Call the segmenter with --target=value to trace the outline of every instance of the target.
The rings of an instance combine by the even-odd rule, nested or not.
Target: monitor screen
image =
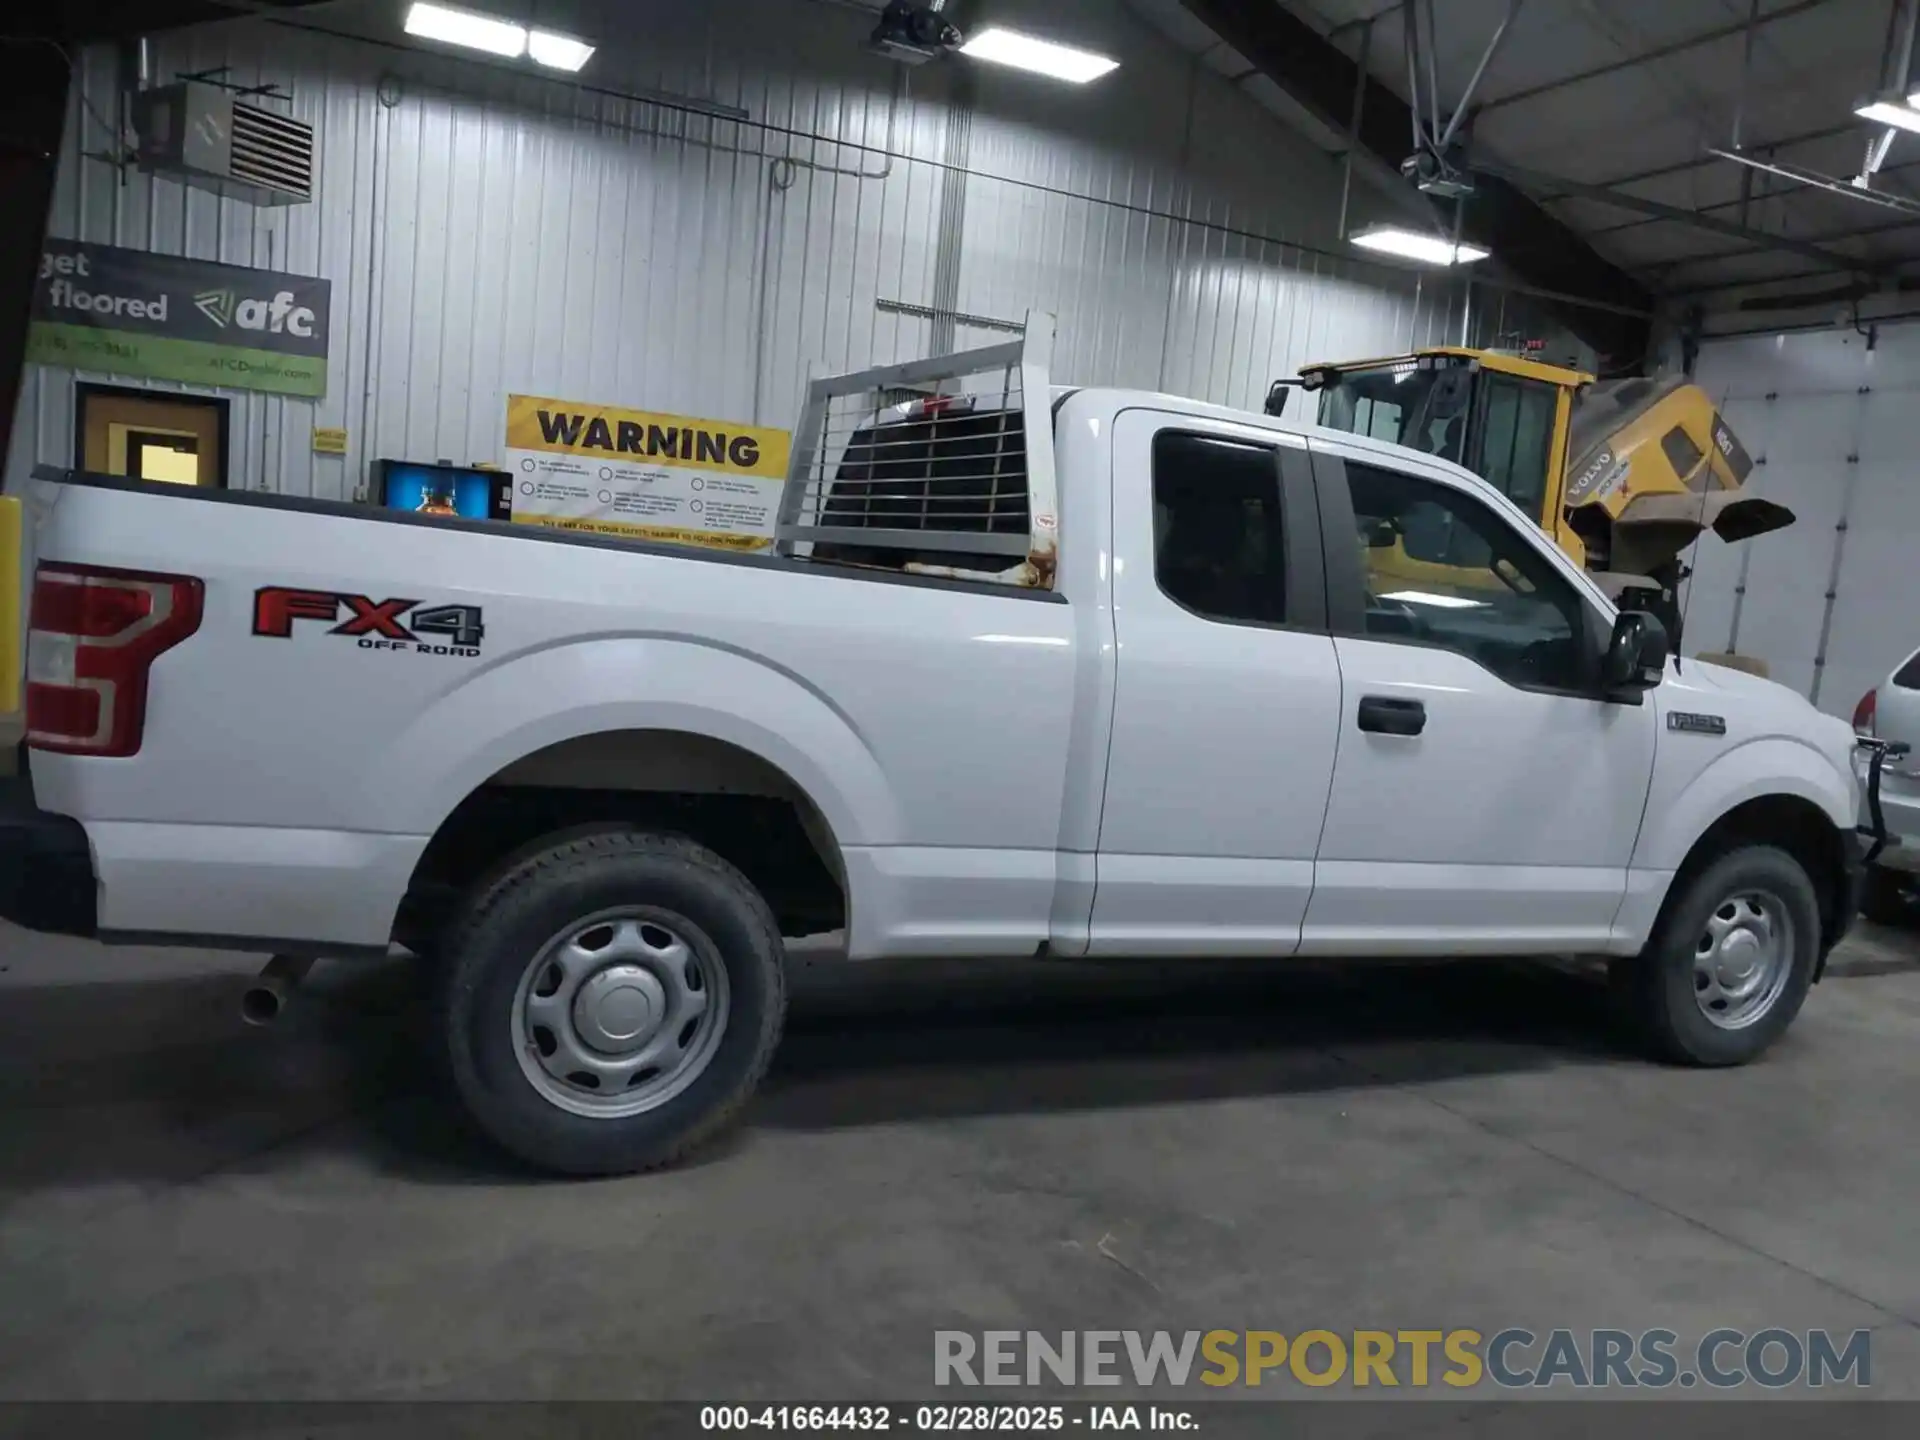
[[[510,518],[510,481],[502,472],[410,462],[384,460],[377,463],[379,496],[383,507],[423,515],[474,520],[504,520]]]

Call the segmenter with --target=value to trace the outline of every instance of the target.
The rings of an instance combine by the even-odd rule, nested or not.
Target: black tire
[[[1861,899],[1861,914],[1872,923],[1891,927],[1911,924],[1916,911],[1909,899],[1909,881],[1905,876],[1876,865],[1868,871]]]
[[[1759,1056],[1787,1030],[1805,1001],[1822,945],[1819,905],[1813,884],[1797,860],[1780,849],[1746,844],[1682,875],[1647,947],[1634,959],[1615,963],[1611,976],[1616,993],[1638,1039],[1658,1057],[1677,1064],[1711,1067],[1741,1065]],[[1793,935],[1785,980],[1772,1004],[1742,1028],[1726,1029],[1708,1019],[1696,997],[1695,953],[1713,915],[1743,891],[1772,897],[1791,921]]]
[[[545,848],[522,852],[479,886],[450,928],[440,949],[435,1028],[447,1070],[464,1107],[481,1129],[505,1149],[539,1169],[575,1176],[635,1173],[669,1164],[709,1139],[736,1116],[752,1096],[777,1047],[785,1016],[784,951],[775,918],[758,893],[726,860],[685,838],[620,829],[557,838]],[[725,1021],[703,1070],[658,1108],[616,1118],[572,1113],[543,1095],[523,1069],[514,1038],[514,1013],[528,969],[547,944],[573,924],[622,906],[643,906],[669,917],[703,939],[724,970],[728,997]]]

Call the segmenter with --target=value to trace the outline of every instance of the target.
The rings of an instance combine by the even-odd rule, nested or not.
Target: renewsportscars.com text
[[[1687,1341],[1672,1330],[1556,1329],[1541,1331],[1512,1327],[1486,1333],[1478,1330],[1230,1331],[935,1331],[934,1378],[937,1386],[1086,1386],[1323,1387],[1574,1388],[1865,1388],[1871,1384],[1871,1332],[1718,1329]]]

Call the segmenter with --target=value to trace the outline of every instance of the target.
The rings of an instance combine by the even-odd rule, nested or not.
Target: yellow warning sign
[[[508,396],[505,444],[507,469],[514,474],[512,518],[519,522],[739,550],[758,550],[770,547],[790,450],[790,432],[727,422],[522,395]]]

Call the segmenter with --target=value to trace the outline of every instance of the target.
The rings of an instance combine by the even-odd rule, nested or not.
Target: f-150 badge
[[[457,657],[477,657],[485,631],[479,606],[446,605],[421,608],[421,601],[401,598],[378,601],[355,594],[267,586],[255,592],[253,634],[260,637],[292,639],[297,621],[315,621],[330,625],[329,635],[355,638],[360,648]]]
[[[1670,711],[1667,716],[1667,725],[1670,730],[1692,733],[1715,735],[1725,735],[1727,727],[1723,716],[1692,712]]]

